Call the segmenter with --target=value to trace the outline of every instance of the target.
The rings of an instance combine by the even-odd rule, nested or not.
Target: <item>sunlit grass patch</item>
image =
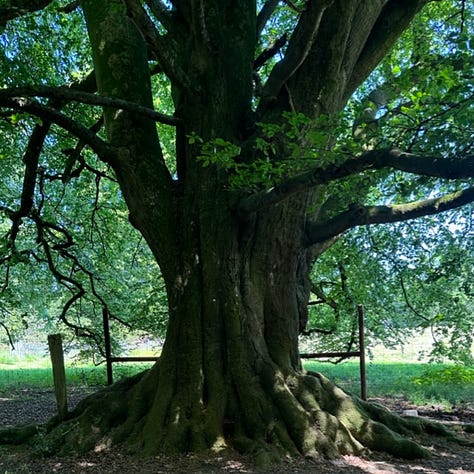
[[[367,382],[367,394],[369,398],[378,397],[397,397],[419,405],[428,404],[458,405],[464,403],[474,403],[474,369],[448,364],[368,362],[366,366]],[[53,382],[50,357],[32,357],[16,358],[6,353],[0,353],[0,392],[23,388],[53,388]],[[345,390],[356,395],[360,395],[360,372],[358,359],[355,359],[338,364],[334,364],[317,361],[307,361],[303,364],[307,370],[321,372],[329,378],[333,380]],[[98,366],[74,363],[66,360],[66,380],[69,385],[84,386],[105,385],[107,380],[105,363]],[[153,363],[113,363],[114,381],[133,375],[151,367]]]
[[[438,403],[445,405],[455,405],[467,402],[474,403],[474,380],[466,376],[457,378],[457,383],[449,383],[442,375],[452,375],[461,372],[471,374],[472,369],[466,368],[462,369],[452,364],[402,363],[369,363],[366,366],[367,391],[368,397],[400,397],[415,404]],[[304,364],[307,370],[322,372],[347,391],[360,395],[360,380],[359,363],[355,361],[349,361],[337,365],[320,362],[308,362]]]

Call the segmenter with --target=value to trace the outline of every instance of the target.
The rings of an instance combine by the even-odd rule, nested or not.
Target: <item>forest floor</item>
[[[52,458],[41,459],[32,457],[28,448],[0,446],[0,474],[35,474],[68,473],[72,474],[161,473],[298,473],[373,474],[474,474],[474,433],[459,432],[459,436],[471,441],[470,448],[438,437],[418,437],[418,441],[432,452],[433,456],[429,460],[407,461],[397,459],[385,454],[373,453],[368,457],[344,456],[336,460],[290,459],[270,468],[260,469],[253,464],[251,459],[231,451],[211,455],[207,453],[168,457],[162,456],[146,459],[139,459],[122,453],[116,448],[106,452],[94,452],[82,457]],[[40,389],[21,389],[0,393],[0,428],[23,423],[42,423],[55,414],[56,406],[53,390]],[[454,407],[448,410],[435,406],[413,406],[399,399],[384,399],[374,400],[401,414],[405,409],[416,409],[421,416],[436,420],[455,428],[465,424],[474,424],[474,406]],[[68,402],[70,409],[82,398],[96,390],[92,388],[69,387]]]

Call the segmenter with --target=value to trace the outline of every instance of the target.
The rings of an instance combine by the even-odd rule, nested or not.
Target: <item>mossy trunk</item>
[[[426,456],[426,451],[395,433],[390,428],[406,434],[412,425],[379,408],[375,408],[350,396],[320,374],[308,373],[302,369],[297,348],[301,304],[299,234],[302,230],[294,224],[296,213],[283,206],[277,210],[278,216],[266,214],[244,223],[225,210],[224,196],[216,196],[211,210],[199,213],[193,226],[188,226],[187,253],[174,277],[167,282],[170,305],[170,323],[160,361],[150,370],[134,378],[120,382],[83,401],[64,423],[52,423],[38,440],[38,447],[45,454],[57,452],[64,453],[103,449],[115,443],[122,443],[133,452],[144,456],[202,450],[231,448],[255,455],[259,462],[268,463],[289,455],[336,457],[344,453],[363,454],[369,449],[382,450],[407,458]],[[275,233],[275,222],[280,222],[281,230]]]

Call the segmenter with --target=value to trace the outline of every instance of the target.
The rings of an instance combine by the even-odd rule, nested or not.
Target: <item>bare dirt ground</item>
[[[293,473],[378,474],[474,474],[474,433],[467,433],[458,427],[467,424],[474,424],[474,407],[470,406],[454,407],[449,411],[433,406],[415,407],[397,399],[378,399],[376,401],[399,413],[406,409],[417,409],[420,416],[428,417],[449,425],[458,432],[459,437],[471,442],[471,446],[465,446],[436,437],[426,437],[416,439],[433,453],[432,459],[420,461],[403,461],[384,454],[373,453],[367,458],[352,456],[344,456],[337,460],[288,459],[270,468],[260,469],[252,463],[251,459],[231,451],[211,455],[207,453],[169,457],[161,456],[144,459],[138,459],[120,452],[117,448],[108,451],[94,452],[82,457],[52,458],[42,459],[33,457],[26,447],[0,447],[0,474],[44,474],[49,473],[93,474],[132,473]],[[0,428],[23,423],[42,423],[55,414],[56,408],[54,393],[50,390],[25,390],[0,392]],[[82,398],[95,390],[91,388],[69,387],[69,407],[71,408]]]

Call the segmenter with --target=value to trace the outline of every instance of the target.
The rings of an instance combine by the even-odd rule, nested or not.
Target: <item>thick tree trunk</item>
[[[301,369],[292,339],[294,327],[285,328],[278,322],[288,319],[281,314],[292,310],[297,321],[296,304],[291,308],[287,303],[287,294],[296,291],[291,275],[263,272],[259,265],[252,270],[243,258],[244,268],[239,265],[239,254],[234,254],[222,266],[221,285],[210,284],[202,278],[207,266],[204,262],[197,264],[185,282],[187,289],[181,294],[180,301],[173,309],[167,338],[160,361],[149,371],[134,378],[120,382],[81,403],[66,422],[49,425],[48,433],[38,438],[37,444],[44,454],[96,450],[121,442],[135,453],[147,456],[210,449],[216,450],[230,448],[253,455],[262,463],[276,461],[286,455],[297,455],[334,457],[345,453],[362,454],[369,449],[383,450],[405,458],[422,457],[428,453],[411,441],[402,438],[387,426],[406,435],[410,429],[421,431],[422,427],[398,418],[381,408],[377,408],[351,397],[320,374],[307,373]],[[268,307],[268,299],[272,300],[270,315]]]
[[[295,203],[277,208],[274,213],[258,216],[244,223],[238,221],[225,209],[224,198],[215,200],[215,206],[210,214],[201,213],[197,232],[199,245],[189,251],[187,262],[168,286],[170,294],[170,325],[160,361],[134,388],[128,417],[122,434],[137,452],[148,454],[229,447],[256,454],[264,461],[275,460],[286,454],[337,456],[341,453],[362,453],[368,448],[379,448],[408,457],[425,455],[424,451],[413,443],[400,438],[383,425],[372,420],[360,401],[356,401],[319,374],[308,374],[302,369],[298,353],[299,311],[301,294],[298,275],[300,258],[301,218],[305,205],[301,203],[299,213],[295,211]],[[406,430],[408,424],[400,421],[399,426]]]
[[[406,458],[425,456],[426,451],[390,430],[387,426],[406,434],[410,428],[420,430],[420,426],[397,418],[381,408],[374,408],[348,395],[320,374],[306,373],[301,366],[297,349],[301,291],[298,277],[301,258],[299,217],[294,205],[277,207],[273,214],[258,215],[243,224],[225,210],[225,199],[221,196],[207,212],[199,211],[195,225],[190,227],[195,240],[187,240],[187,251],[179,269],[167,283],[170,305],[170,323],[160,361],[149,371],[134,378],[120,382],[81,403],[66,422],[50,425],[37,444],[44,453],[67,453],[102,448],[121,442],[140,455],[231,448],[255,455],[260,463],[269,463],[287,455],[301,455],[334,457],[344,453],[362,454],[369,449],[381,449]],[[306,212],[302,203],[299,212]]]

